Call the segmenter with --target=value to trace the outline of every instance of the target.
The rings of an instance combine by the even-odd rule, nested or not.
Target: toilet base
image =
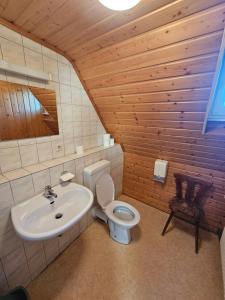
[[[130,229],[128,229],[117,224],[109,219],[108,220],[109,227],[110,233],[110,237],[114,240],[122,244],[129,244],[131,240],[131,238]]]

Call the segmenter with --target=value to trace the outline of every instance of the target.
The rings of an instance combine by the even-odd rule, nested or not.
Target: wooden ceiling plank
[[[112,87],[97,89],[93,89],[89,92],[95,97],[117,96],[122,94],[124,95],[155,92],[174,90],[186,89],[193,88],[206,88],[211,86],[214,75],[214,72],[208,73],[203,73],[191,75],[181,76],[163,79],[157,80],[153,80],[147,81],[128,84]]]
[[[71,0],[72,2],[69,8],[65,6],[64,10],[61,9],[56,11],[46,22],[37,27],[33,32],[37,35],[41,35],[42,36],[51,43],[63,48],[66,52],[67,48],[66,45],[70,44],[72,38],[74,38],[78,35],[78,36],[87,28],[91,26],[95,23],[111,15],[112,15],[112,11],[108,9],[103,6],[97,1],[90,0],[89,1],[79,1],[77,5]],[[53,35],[61,36],[63,38],[68,37],[62,44],[56,43],[58,42],[53,42]],[[69,33],[71,27],[73,28],[73,32]],[[62,18],[62,14],[66,16],[65,18]],[[68,15],[68,10],[70,12]],[[47,25],[47,31],[46,27]]]
[[[91,55],[87,55],[84,59],[77,59],[77,66],[84,69],[91,64],[93,66],[100,65],[114,61],[141,53],[159,48],[196,37],[200,36],[224,29],[224,24],[225,4],[222,4],[217,7],[209,9],[203,12],[198,13],[185,18],[154,30],[148,32],[133,38],[121,43],[118,43],[114,46],[105,48],[96,52]],[[72,53],[67,52],[72,56]]]
[[[28,1],[31,2],[27,6],[17,17],[14,21],[14,24],[30,32],[39,24],[50,17],[53,13],[61,7],[68,0],[54,0],[54,4],[53,6],[52,0],[42,0],[36,1],[32,0],[34,1]]]
[[[128,104],[124,104],[120,105],[112,104],[106,106],[102,105],[101,107],[101,111],[104,112],[114,112],[118,113],[127,112],[136,112],[134,113],[143,112],[152,112],[156,113],[161,112],[174,112],[178,111],[191,112],[205,112],[206,105],[208,101],[198,101],[194,102],[179,102],[161,103],[151,104],[153,103],[138,104],[134,104],[132,105]]]
[[[107,76],[101,76],[97,78],[86,80],[86,84],[88,85],[89,89],[93,89],[110,87],[125,84],[145,81],[149,80],[160,79],[178,76],[209,72],[214,72],[216,65],[218,57],[218,53],[211,53],[213,54],[199,56],[182,60],[175,61],[170,63],[166,63],[159,65],[153,66],[125,72],[112,74]]]
[[[0,4],[0,13],[1,17],[6,19],[10,22],[14,22],[19,15],[23,12],[26,7],[30,5],[31,1],[29,0],[2,0]]]
[[[97,38],[94,39],[90,36],[86,43],[84,40],[79,41],[79,43],[73,42],[70,43],[70,49],[67,49],[68,52],[73,51],[70,53],[78,58],[86,56],[90,53],[95,52],[103,48],[122,42],[131,38],[160,27],[174,21],[181,19],[190,15],[194,13],[199,12],[214,5],[220,4],[224,2],[223,0],[217,0],[212,2],[211,0],[206,1],[204,0],[192,1],[194,0],[186,0],[180,1],[173,1],[173,2],[145,15],[143,15],[139,18],[121,27],[119,26],[109,32],[102,35],[98,33]]]
[[[82,76],[85,80],[98,77],[107,74],[113,74],[131,70],[134,70],[142,68],[161,64],[194,57],[196,56],[218,52],[221,44],[222,37],[223,31],[220,31],[190,39],[186,41],[179,42],[174,44],[150,51],[144,52],[143,53],[119,60],[93,67],[87,69],[81,68],[81,72]]]
[[[95,101],[97,105],[104,105],[116,103],[120,104],[153,103],[171,102],[188,101],[200,101],[208,99],[210,94],[210,88],[199,88],[197,89],[173,90],[162,92],[163,91],[158,92],[148,93],[142,94],[144,93],[140,93],[137,95],[125,95],[105,97],[95,97]]]
[[[82,37],[86,37],[86,32],[91,28],[103,22],[108,22],[112,16],[116,14],[111,10],[107,9],[98,2],[96,2],[94,6],[91,6],[82,12],[81,17],[72,18],[70,22],[66,25],[60,27],[60,29],[53,31],[47,35],[46,34],[46,39],[51,43],[56,45],[59,47],[63,47],[66,52],[75,38],[76,43],[80,43],[79,39]]]
[[[75,56],[79,57],[78,52],[81,53],[87,54],[85,51],[85,45],[91,41],[96,45],[97,49],[99,49],[99,37],[103,37],[108,35],[115,31],[116,33],[111,38],[111,42],[116,43],[122,29],[123,28],[127,28],[129,25],[129,28],[126,33],[127,35],[129,31],[135,32],[137,26],[138,18],[142,19],[145,16],[150,14],[152,17],[152,13],[162,7],[164,7],[168,4],[175,2],[175,0],[147,0],[139,2],[141,3],[132,9],[132,13],[128,11],[123,12],[118,12],[107,19],[97,24],[88,30],[83,34],[79,40],[73,38],[68,46],[67,51],[72,51],[77,52]],[[149,27],[153,23],[148,20]],[[126,38],[128,36],[122,36]]]
[[[134,122],[149,121],[147,120],[151,121],[155,120],[156,121],[164,120],[179,121],[199,121],[203,122],[205,113],[200,110],[201,111],[193,112],[182,112],[184,111],[170,112],[135,112],[137,113],[129,112],[102,112],[102,115],[104,119],[111,120],[116,120],[120,122],[128,120]],[[206,104],[203,107],[205,111],[206,108]]]

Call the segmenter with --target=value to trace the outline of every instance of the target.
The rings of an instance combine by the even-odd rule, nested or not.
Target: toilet
[[[115,189],[113,181],[110,175],[110,162],[106,160],[103,160],[89,166],[84,169],[84,185],[92,190],[93,194],[97,196],[97,201],[101,209],[95,208],[94,211],[94,216],[103,220],[109,225],[110,237],[114,240],[120,243],[125,244],[129,244],[131,240],[131,236],[130,229],[139,223],[140,219],[140,214],[134,207],[127,203],[122,201],[115,200]]]

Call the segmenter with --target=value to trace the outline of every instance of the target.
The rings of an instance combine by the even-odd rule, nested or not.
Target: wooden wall
[[[125,12],[114,12],[106,9],[96,0],[74,1],[66,0],[58,0],[54,2],[41,0],[27,5],[28,0],[22,0],[19,6],[17,1],[11,0],[9,4],[6,0],[1,7],[0,14],[4,20],[13,22],[16,30],[31,33],[33,37],[51,46],[71,60],[79,74],[108,131],[114,135],[117,142],[121,143],[125,152],[124,193],[125,193],[160,209],[167,211],[169,198],[174,193],[173,172],[178,171],[201,177],[214,183],[214,192],[205,205],[206,213],[204,224],[213,229],[224,226],[225,220],[224,208],[225,164],[225,136],[202,136],[201,131],[211,88],[217,59],[225,24],[225,0],[144,0],[132,10]],[[169,163],[169,173],[166,185],[162,186],[152,181],[153,165],[156,158],[167,159]],[[10,9],[13,1],[15,5]]]

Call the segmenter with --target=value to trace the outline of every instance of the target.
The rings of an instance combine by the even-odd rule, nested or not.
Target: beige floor
[[[106,226],[98,222],[94,222],[69,248],[34,281],[30,284],[28,288],[33,300],[84,300],[95,299],[104,300],[190,300],[223,300],[223,295],[219,248],[219,244],[216,237],[204,231],[201,232],[202,238],[201,249],[199,255],[194,254],[194,241],[192,233],[193,227],[176,221],[176,227],[171,226],[169,231],[163,238],[160,233],[168,215],[146,205],[123,196],[122,197],[139,209],[141,216],[141,224],[133,230],[133,242],[128,246],[118,244],[109,238]]]

